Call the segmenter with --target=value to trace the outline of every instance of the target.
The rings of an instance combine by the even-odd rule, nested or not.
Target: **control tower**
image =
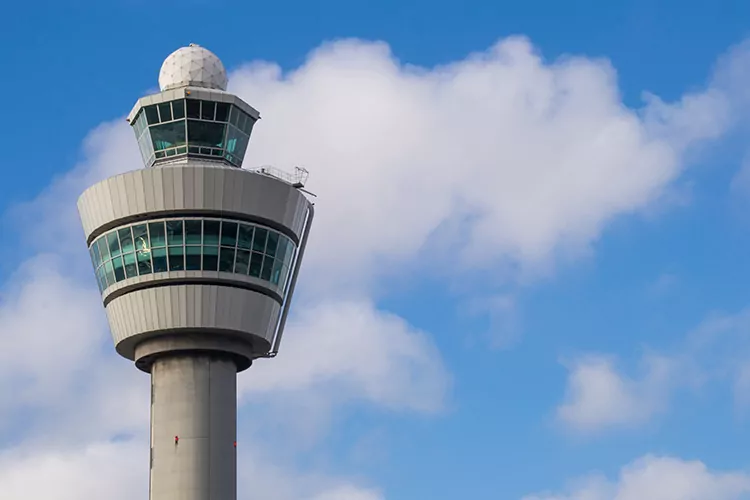
[[[307,174],[302,168],[290,176],[268,167],[253,170],[241,169],[249,139],[260,113],[227,90],[227,75],[222,63],[212,52],[193,44],[175,51],[164,61],[159,76],[160,92],[139,99],[127,118],[136,136],[145,167],[113,177],[89,187],[77,202],[98,284],[117,352],[151,375],[151,407],[150,500],[236,500],[236,374],[250,367],[254,359],[276,356],[314,214],[313,206],[301,191]]]

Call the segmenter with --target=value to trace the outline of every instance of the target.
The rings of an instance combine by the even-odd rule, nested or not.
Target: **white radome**
[[[180,48],[168,56],[162,65],[159,76],[159,84],[161,91],[177,88],[190,86],[221,90],[226,90],[228,81],[226,71],[220,59],[210,51],[195,44],[190,44],[189,46]]]

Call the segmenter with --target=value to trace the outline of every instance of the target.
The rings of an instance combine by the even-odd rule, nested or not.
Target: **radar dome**
[[[161,91],[177,88],[190,86],[221,90],[226,90],[228,81],[226,71],[220,59],[210,51],[195,44],[190,44],[189,46],[178,49],[167,57],[162,65],[159,76],[159,84]]]

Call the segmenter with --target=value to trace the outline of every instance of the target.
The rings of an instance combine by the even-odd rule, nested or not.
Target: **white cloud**
[[[641,458],[622,468],[617,481],[608,481],[599,474],[576,482],[564,493],[543,493],[524,497],[524,500],[740,500],[747,499],[750,494],[750,474],[744,471],[728,472],[718,472],[712,471],[700,461],[687,461],[676,458],[651,456]]]
[[[257,361],[250,375],[241,379],[240,393],[274,392],[283,394],[289,391],[307,392],[318,389],[320,398],[361,398],[390,408],[434,412],[442,407],[449,384],[449,379],[440,360],[440,355],[426,334],[415,330],[403,319],[395,315],[376,310],[371,302],[352,301],[320,302],[303,309],[289,323],[281,352],[273,361]]]
[[[614,356],[587,353],[565,364],[569,370],[564,401],[557,407],[557,419],[571,429],[589,432],[615,427],[631,427],[645,424],[667,409],[674,391],[683,388],[699,389],[715,382],[732,385],[737,410],[746,411],[750,406],[750,399],[747,395],[750,387],[750,308],[734,314],[712,314],[686,335],[680,345],[670,351],[660,354],[648,353],[642,356],[639,376],[631,377],[616,368]]]
[[[591,432],[610,427],[629,426],[644,423],[656,414],[665,409],[675,370],[674,362],[668,358],[652,356],[645,358],[642,376],[635,378],[631,378],[617,371],[613,358],[593,355],[587,355],[574,361],[569,368],[565,400],[557,409],[557,418],[567,426],[579,431]]]
[[[318,213],[304,273],[305,283],[280,358],[253,367],[241,382],[245,395],[274,394],[314,397],[334,393],[341,400],[357,399],[392,409],[433,412],[443,406],[450,381],[437,350],[427,336],[399,317],[377,310],[375,297],[413,268],[455,278],[468,269],[533,268],[549,264],[558,255],[587,248],[612,217],[639,211],[659,198],[682,171],[685,148],[722,132],[725,110],[720,92],[698,93],[672,105],[652,99],[653,113],[640,115],[622,105],[611,66],[604,62],[572,57],[546,64],[525,39],[513,38],[462,61],[434,69],[411,68],[393,61],[385,45],[349,41],[323,46],[301,68],[283,77],[274,65],[251,65],[232,74],[232,86],[265,115],[254,135],[247,164],[273,163],[284,169],[301,162],[312,171],[310,188],[319,194]],[[91,182],[140,166],[135,142],[124,122],[103,125],[90,135],[83,149],[88,159],[54,183],[32,203],[21,207],[28,229],[22,234],[42,253],[52,252],[53,257],[31,258],[5,290],[0,308],[1,378],[19,384],[21,399],[0,399],[0,421],[22,420],[36,404],[49,427],[21,422],[16,448],[7,448],[0,457],[0,498],[56,499],[132,498],[143,494],[147,446],[138,443],[102,443],[110,434],[145,432],[148,400],[139,393],[148,386],[132,366],[101,353],[102,344],[111,353],[92,279],[82,280],[87,258],[75,210],[75,197]],[[267,464],[266,457],[243,455],[240,472],[249,490],[273,478],[273,500],[380,499],[380,492]]]
[[[674,105],[652,98],[642,114],[622,106],[613,70],[606,61],[567,57],[548,65],[525,39],[513,37],[465,60],[433,69],[413,68],[394,61],[386,45],[347,41],[326,45],[312,54],[304,66],[284,76],[276,65],[254,64],[233,73],[230,87],[262,111],[263,118],[256,129],[248,160],[251,164],[270,163],[284,168],[302,162],[311,172],[309,188],[318,194],[318,213],[307,273],[318,287],[359,287],[374,275],[395,274],[414,259],[440,256],[440,265],[454,274],[467,267],[493,267],[509,261],[526,268],[544,265],[557,254],[585,249],[613,216],[639,211],[658,199],[684,168],[683,153],[696,142],[720,135],[727,120],[725,94],[716,89],[689,95]]]
[[[148,497],[148,453],[147,438],[125,442],[96,442],[63,450],[51,449],[40,446],[30,446],[5,450],[0,456],[0,497],[4,500],[26,500],[33,499],[56,500],[106,499],[117,500],[128,500]],[[239,456],[238,481],[238,500],[260,498],[271,500],[382,500],[382,495],[375,490],[348,482],[307,474],[299,474],[270,465],[261,457],[244,452]]]

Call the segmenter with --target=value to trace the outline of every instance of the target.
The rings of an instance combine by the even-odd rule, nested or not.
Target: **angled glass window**
[[[102,236],[97,242],[102,261],[105,261],[110,259],[109,247],[108,246],[106,236]]]
[[[117,257],[112,260],[114,270],[115,278],[117,282],[121,281],[125,279],[125,270],[122,257]]]
[[[236,273],[246,275],[248,274],[250,258],[250,252],[246,250],[242,250],[238,249],[237,252],[234,271]]]
[[[158,124],[159,120],[158,111],[156,105],[145,106],[144,111],[149,125]]]
[[[235,253],[235,247],[220,247],[219,267],[219,271],[224,272],[233,272],[234,267]]]
[[[139,250],[136,255],[137,255],[138,274],[142,276],[143,275],[147,275],[152,273],[151,254],[151,250]]]
[[[230,106],[228,103],[224,103],[218,102],[220,103],[216,103],[216,110],[215,121],[226,122],[228,121],[229,111]]]
[[[257,252],[263,253],[265,251],[267,238],[268,234],[268,230],[261,228],[256,228],[253,243],[253,250]]]
[[[168,245],[182,245],[184,240],[183,235],[183,220],[172,220],[166,222],[167,238]]]
[[[169,247],[168,253],[169,261],[169,271],[180,271],[185,269],[184,247],[180,245],[181,246],[173,246]]]
[[[89,249],[99,289],[103,292],[107,287],[126,279],[158,273],[185,271],[216,271],[243,275],[269,282],[284,289],[295,250],[295,246],[288,237],[274,230],[248,223],[212,218],[181,219],[173,218],[133,224],[110,231],[95,239]]]
[[[237,224],[232,222],[224,221],[222,222],[221,237],[221,245],[234,247],[237,243]]]
[[[150,248],[148,237],[147,227],[146,224],[140,224],[132,227],[133,234],[133,238],[135,249],[141,251],[148,251]]]
[[[201,119],[213,121],[215,116],[216,103],[211,101],[201,101]]]
[[[220,221],[216,220],[205,220],[203,224],[203,245],[218,245],[219,243]]]
[[[191,271],[197,271],[201,270],[201,246],[186,246],[186,270]]]
[[[160,118],[160,122],[167,122],[172,121],[173,117],[172,116],[171,106],[169,102],[164,103],[159,103],[158,108]]]
[[[116,230],[107,235],[107,239],[109,250],[110,255],[113,257],[119,256],[121,253],[118,236]]]
[[[130,227],[118,230],[121,247],[123,253],[133,252],[134,248],[131,230]]]
[[[161,247],[166,246],[166,241],[165,224],[162,220],[161,222],[149,223],[148,227],[150,238],[151,247]]]
[[[162,247],[152,249],[152,258],[153,262],[152,267],[154,273],[166,272],[168,270],[167,253],[167,249]]]
[[[207,122],[195,120],[188,120],[188,142],[190,146],[213,148],[223,148],[225,131],[226,125],[222,123]]]
[[[173,117],[175,120],[185,118],[185,100],[175,100],[177,101],[172,101],[172,105]]]
[[[185,240],[188,245],[192,244],[196,244],[200,245],[202,242],[202,220],[185,220]]]
[[[200,118],[200,100],[189,99],[186,101],[187,115],[188,118]]]
[[[254,227],[246,224],[240,224],[238,238],[238,247],[245,249],[252,249],[252,243]]]
[[[261,274],[263,259],[263,254],[258,252],[252,252],[249,271],[249,275],[255,277],[259,278]]]
[[[219,246],[203,246],[203,271],[218,271],[218,256]]]
[[[266,247],[265,252],[268,256],[275,257],[277,252],[277,249],[279,241],[279,233],[273,232],[269,232],[268,235]]]
[[[179,146],[184,146],[186,142],[185,124],[184,120],[180,120],[151,127],[150,132],[154,150],[159,151]]]
[[[125,266],[126,278],[132,278],[138,276],[138,271],[136,262],[135,253],[128,253],[124,254],[123,258]]]

